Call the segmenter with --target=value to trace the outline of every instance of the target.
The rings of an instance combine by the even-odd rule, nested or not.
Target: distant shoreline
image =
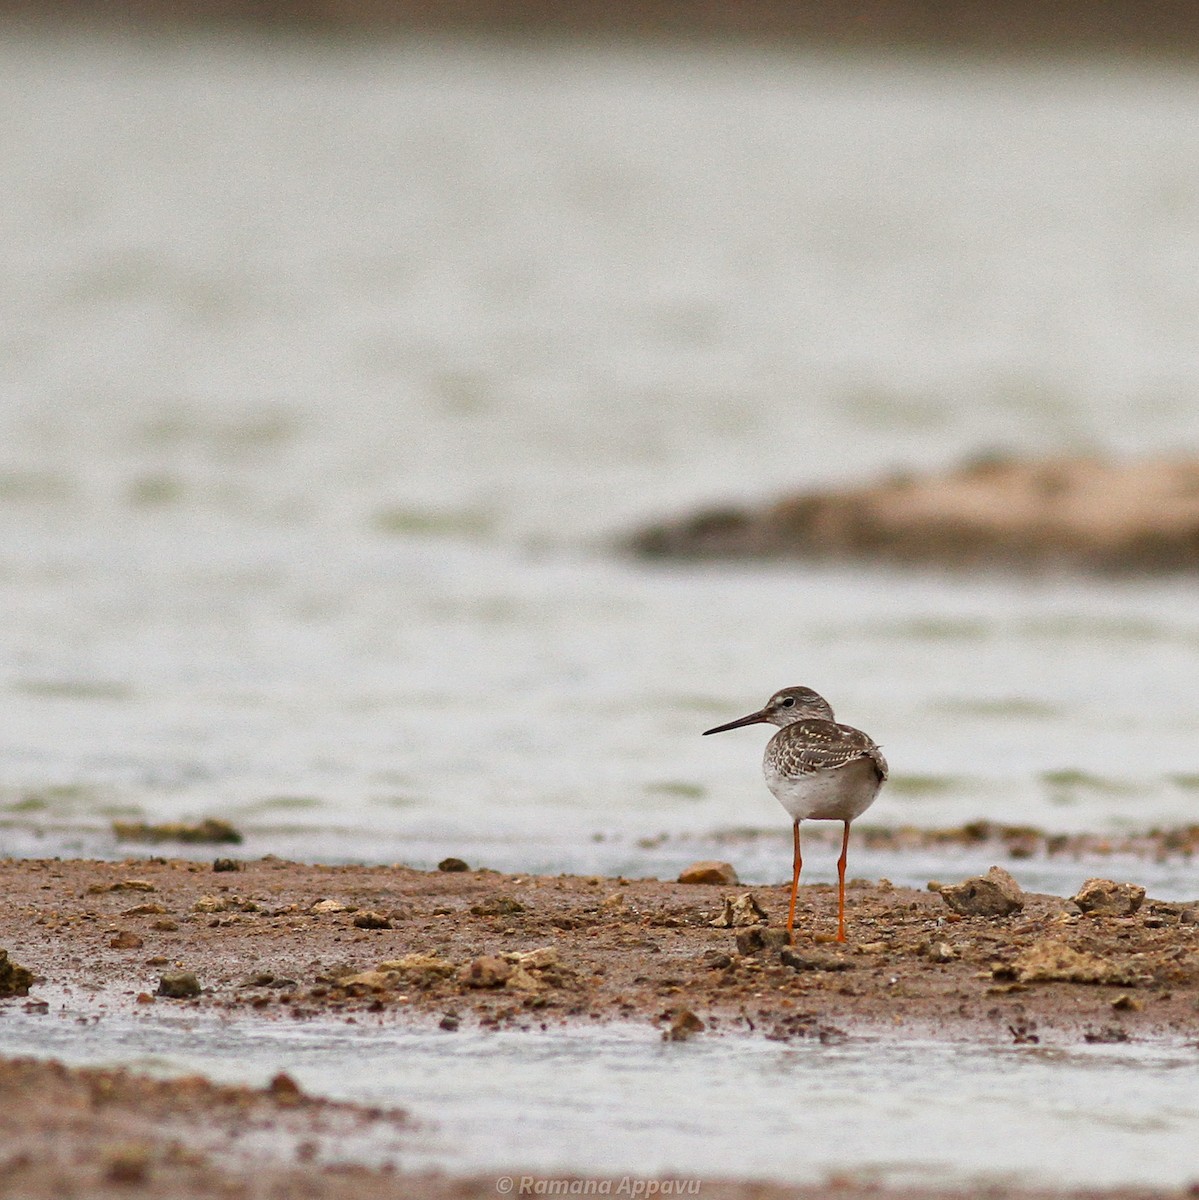
[[[849,561],[912,567],[1085,573],[1113,576],[1143,576],[1199,572],[1199,460],[1192,457],[1122,462],[1085,457],[1025,460],[984,455],[953,470],[923,475],[898,474],[853,487],[797,492],[758,506],[722,505],[647,524],[625,540],[625,548],[647,559]]]
[[[68,24],[97,23],[135,28],[248,26],[259,29],[347,34],[414,33],[689,39],[701,38],[800,43],[823,46],[1007,53],[1137,53],[1190,58],[1199,50],[1199,5],[1168,0],[1149,5],[1118,0],[1079,0],[1049,5],[1040,0],[946,0],[933,6],[916,0],[845,0],[722,0],[573,0],[568,4],[547,0],[263,0],[126,0],[0,0],[0,17]]]

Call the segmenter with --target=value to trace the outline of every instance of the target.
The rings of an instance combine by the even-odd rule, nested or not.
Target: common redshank
[[[793,931],[799,879],[802,865],[800,830],[801,820],[840,820],[843,824],[842,848],[838,864],[838,942],[845,942],[845,874],[851,822],[871,806],[888,774],[888,766],[879,746],[863,731],[835,722],[833,709],[824,698],[810,688],[798,686],[778,690],[759,711],[704,732],[704,736],[758,723],[776,725],[780,729],[768,742],[762,762],[767,786],[793,819],[793,875],[787,926],[789,936]]]

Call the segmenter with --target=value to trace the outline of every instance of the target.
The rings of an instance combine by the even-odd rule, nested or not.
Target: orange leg
[[[793,823],[793,841],[794,845],[793,858],[793,877],[787,925],[787,930],[790,941],[793,933],[798,886],[802,864],[800,840],[800,821],[796,819]]]
[[[841,854],[838,861],[838,929],[836,941],[845,943],[845,877],[850,829],[850,822],[845,820]]]

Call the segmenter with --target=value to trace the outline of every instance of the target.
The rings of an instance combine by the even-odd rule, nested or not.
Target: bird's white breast
[[[794,820],[810,819],[852,821],[868,808],[877,796],[881,783],[874,763],[868,758],[859,759],[837,768],[796,776],[787,775],[777,771],[768,753],[764,758],[763,766],[767,786]]]

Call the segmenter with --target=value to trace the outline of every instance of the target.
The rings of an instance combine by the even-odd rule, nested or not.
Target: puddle
[[[356,1144],[352,1155],[359,1160],[474,1174],[517,1169],[547,1172],[715,1175],[811,1182],[835,1173],[892,1184],[1044,1183],[1049,1162],[1056,1186],[1178,1186],[1199,1177],[1199,1097],[1193,1085],[1199,1050],[1177,1044],[1053,1047],[975,1046],[854,1038],[840,1045],[783,1044],[737,1037],[668,1044],[644,1025],[529,1033],[398,1029],[388,1024],[249,1022],[161,1012],[81,1021],[72,1013],[35,1016],[9,1007],[0,1011],[0,1053],[51,1056],[73,1063],[122,1064],[159,1074],[198,1071],[218,1080],[263,1083],[283,1069],[313,1094],[407,1109],[418,1124],[400,1139]]]

